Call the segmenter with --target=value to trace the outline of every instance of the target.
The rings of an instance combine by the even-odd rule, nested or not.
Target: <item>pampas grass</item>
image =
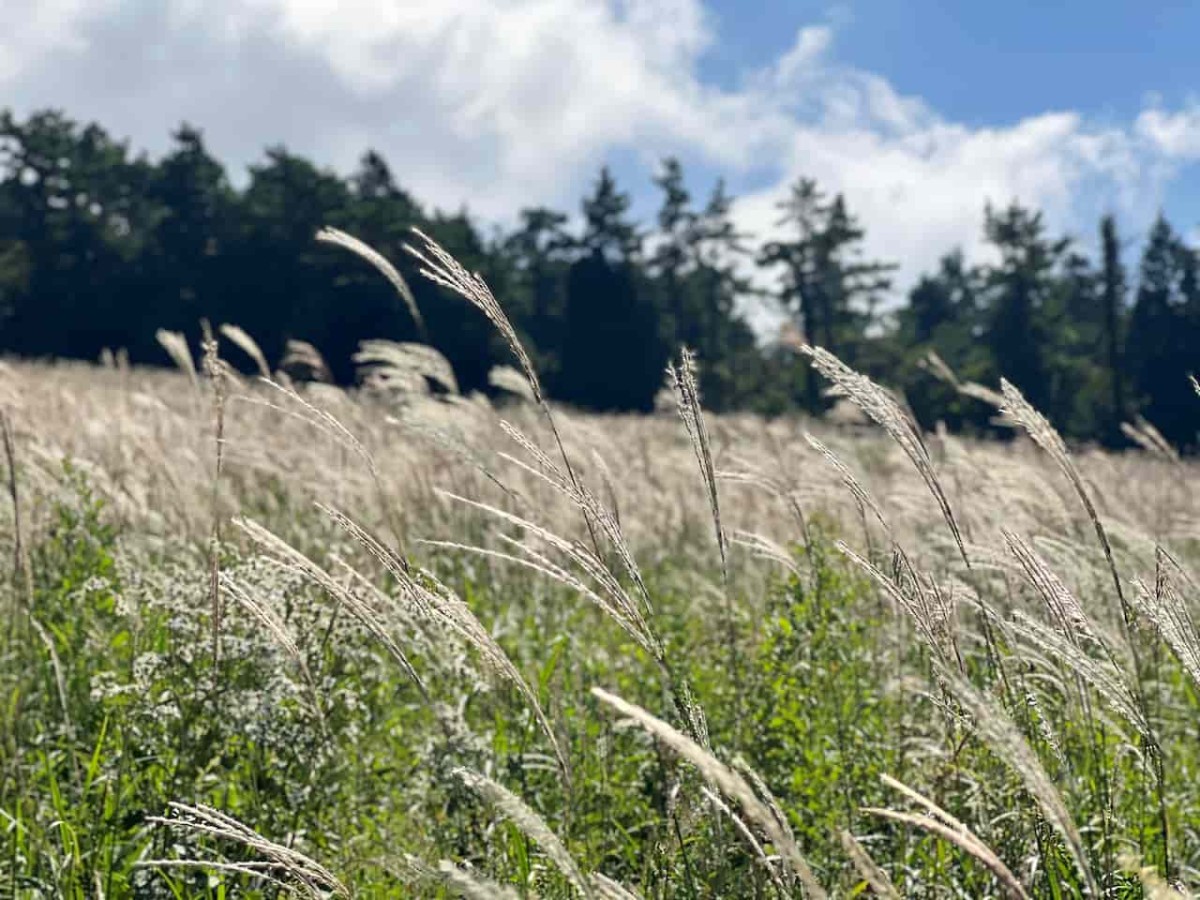
[[[330,370],[320,351],[309,342],[297,339],[289,339],[286,343],[284,356],[280,364],[280,368],[285,371],[297,371],[307,378],[315,381],[327,383],[332,382],[333,378]]]
[[[1030,797],[1037,805],[1048,822],[1058,834],[1077,869],[1090,896],[1101,897],[1101,889],[1088,861],[1083,839],[1060,794],[1022,733],[1005,710],[990,697],[961,677],[947,674],[947,682],[954,697],[972,718],[980,738],[1022,781]]]
[[[264,354],[258,344],[250,335],[237,325],[226,323],[220,326],[220,333],[249,356],[254,362],[261,377],[267,379],[271,378],[271,371]]]
[[[593,894],[590,886],[566,847],[543,820],[518,797],[496,782],[479,773],[460,768],[452,773],[468,787],[477,793],[542,849],[567,880],[584,900],[591,900]]]
[[[336,228],[326,227],[317,232],[316,240],[346,249],[363,259],[378,270],[389,282],[403,301],[419,332],[423,337],[426,332],[425,323],[417,305],[415,297],[410,287],[395,267],[384,257],[368,245],[349,234]]]
[[[369,369],[359,389],[272,377],[252,337],[227,325],[219,333],[249,355],[263,380],[238,379],[206,333],[203,375],[135,369],[0,363],[11,504],[0,510],[0,536],[14,552],[12,636],[0,656],[14,702],[0,708],[0,814],[10,826],[0,881],[76,896],[138,892],[131,868],[178,836],[178,859],[153,862],[163,889],[185,893],[205,879],[170,874],[181,865],[264,890],[392,896],[399,878],[417,895],[586,897],[900,894],[1075,896],[1135,884],[1114,858],[1126,846],[1155,861],[1161,880],[1200,878],[1181,862],[1195,858],[1195,690],[1200,684],[1190,459],[1172,455],[1146,423],[1133,422],[1145,452],[1075,454],[1011,385],[975,389],[929,363],[960,390],[993,402],[1033,442],[941,438],[927,446],[902,399],[817,348],[805,350],[836,392],[881,426],[847,433],[824,421],[705,414],[689,351],[672,368],[678,418],[566,414],[548,400],[511,323],[487,286],[420,233],[415,254],[426,275],[483,311],[509,346],[516,364],[493,379],[532,404],[459,397],[447,362],[426,348],[367,342],[358,361]],[[285,367],[300,377],[329,377],[316,349],[297,345]],[[162,811],[169,795],[194,801],[146,824],[126,811]],[[230,857],[205,861],[200,837],[233,841]],[[220,643],[220,667],[206,651],[210,631]]]
[[[643,709],[599,688],[592,688],[592,695],[622,715],[631,719],[671,750],[696,767],[702,776],[713,784],[724,794],[739,804],[747,821],[760,828],[776,847],[789,873],[799,881],[808,897],[823,900],[827,895],[803,857],[790,830],[755,793],[748,782],[698,744]]]
[[[351,359],[359,366],[360,378],[365,383],[382,390],[397,390],[410,393],[426,393],[426,378],[452,394],[459,394],[459,386],[450,363],[441,353],[428,345],[409,342],[397,342],[374,339],[360,342],[359,349]]]
[[[713,461],[708,433],[700,400],[694,354],[685,346],[681,350],[679,366],[669,365],[667,372],[676,396],[677,409],[693,448],[707,490],[713,518],[717,544],[720,556],[723,576],[728,579],[727,541],[721,518],[716,472]]]
[[[892,395],[866,377],[856,372],[831,353],[822,348],[803,345],[800,350],[811,359],[815,368],[833,384],[835,395],[847,398],[857,406],[873,421],[885,430],[909,458],[936,502],[964,561],[970,565],[959,527],[937,475],[931,458],[919,431],[913,421]]]
[[[327,868],[299,851],[270,840],[231,816],[208,806],[170,803],[171,817],[150,816],[147,821],[172,829],[215,838],[239,845],[259,857],[252,862],[230,863],[217,860],[171,859],[146,860],[140,864],[145,867],[183,867],[209,869],[243,874],[262,879],[316,900],[330,896],[350,898],[351,891]]]
[[[900,900],[901,896],[892,883],[886,872],[879,867],[861,844],[850,832],[843,830],[838,834],[843,848],[854,866],[875,895],[893,900]]]
[[[181,333],[159,328],[155,335],[157,341],[167,353],[180,370],[184,372],[192,383],[193,387],[198,389],[199,384],[197,370],[194,359],[185,336]]]

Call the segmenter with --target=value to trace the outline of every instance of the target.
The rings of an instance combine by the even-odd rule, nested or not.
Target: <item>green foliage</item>
[[[1196,399],[1186,378],[1194,371],[1196,339],[1200,334],[1200,289],[1196,251],[1185,245],[1161,215],[1155,222],[1142,258],[1138,290],[1129,323],[1128,367],[1132,388],[1146,417],[1173,443],[1190,448],[1197,442],[1197,430],[1192,408]]]
[[[284,592],[292,605],[294,625],[313,639],[302,646],[310,680],[297,678],[294,666],[252,620],[232,614],[219,663],[212,660],[204,562],[140,559],[136,568],[120,544],[120,535],[80,469],[67,465],[51,526],[33,549],[34,603],[23,629],[9,636],[1,672],[6,702],[0,728],[5,736],[0,772],[0,813],[8,827],[0,880],[18,896],[178,896],[208,896],[203,874],[173,876],[137,867],[139,860],[193,844],[168,842],[166,834],[146,821],[174,798],[214,804],[277,835],[312,830],[311,844],[330,854],[340,852],[343,829],[381,833],[388,821],[377,813],[388,798],[368,776],[374,768],[405,766],[413,750],[392,743],[397,711],[404,708],[403,687],[380,675],[377,650],[351,628],[345,643],[333,644],[348,627],[335,613],[302,600],[312,592],[293,576],[288,579],[254,561],[227,560],[229,574],[259,593]]]
[[[857,830],[864,824],[859,809],[865,805],[887,805],[878,776],[901,770],[905,710],[894,694],[878,689],[891,615],[882,608],[866,609],[860,599],[871,591],[861,576],[848,570],[845,561],[831,557],[831,544],[820,538],[809,547],[811,569],[803,580],[794,576],[772,606],[772,615],[755,659],[754,722],[746,754],[788,808],[796,811],[792,825],[814,864],[835,872],[843,859],[835,838],[839,829]]]
[[[428,701],[346,612],[296,574],[231,545],[222,554],[227,606],[220,660],[213,660],[206,554],[201,546],[144,546],[115,519],[79,464],[66,464],[31,549],[34,606],[15,617],[0,654],[0,886],[16,896],[276,897],[274,889],[234,874],[138,865],[159,858],[255,859],[254,851],[153,824],[170,801],[210,804],[325,863],[363,896],[441,895],[412,885],[400,854],[449,859],[540,898],[569,898],[571,889],[540,847],[452,774],[460,765],[486,773],[521,797],[563,841],[580,866],[637,886],[642,896],[757,897],[775,893],[769,876],[727,813],[704,798],[709,781],[659,743],[607,716],[587,690],[598,684],[682,726],[669,701],[673,678],[687,685],[706,712],[712,755],[728,764],[749,763],[783,810],[818,879],[838,896],[857,896],[866,887],[847,863],[838,832],[862,835],[872,856],[906,896],[944,889],[971,896],[994,896],[997,882],[984,866],[922,830],[877,820],[863,806],[905,808],[880,776],[896,776],[965,821],[1041,898],[1078,896],[1074,865],[1013,772],[952,709],[907,619],[835,546],[839,530],[825,515],[808,518],[808,544],[792,548],[798,572],[755,598],[697,589],[690,563],[671,545],[644,574],[673,673],[666,673],[592,605],[527,570],[482,565],[466,554],[438,555],[432,569],[491,628],[554,722],[569,761],[569,780],[556,769],[525,700],[478,669],[472,652],[413,622],[399,622],[397,636],[425,682]],[[1002,636],[964,647],[964,670],[1002,703],[1069,804],[1098,870],[1113,872],[1113,853],[1134,845],[1155,865],[1165,840],[1152,802],[1152,776],[1124,727],[1103,715],[1061,660],[1023,657]],[[1152,688],[1165,759],[1173,851],[1185,861],[1200,850],[1189,823],[1200,805],[1194,728],[1195,688],[1143,633],[1144,682]],[[323,562],[333,553],[375,577],[370,561],[310,522],[300,522],[304,551]],[[235,599],[234,584],[280,615],[297,648],[289,653]],[[1114,896],[1143,896],[1136,880],[1113,875]],[[284,507],[273,515],[291,520],[316,514]]]

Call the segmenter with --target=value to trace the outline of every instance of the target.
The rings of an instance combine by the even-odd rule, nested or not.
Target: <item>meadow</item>
[[[514,367],[495,372],[498,397],[461,396],[443,360],[418,348],[372,343],[360,355],[369,377],[354,391],[275,373],[240,329],[215,329],[197,361],[179,336],[162,334],[179,371],[136,370],[112,354],[101,364],[0,364],[4,489],[0,512],[0,894],[18,897],[492,897],[1183,897],[1200,887],[1200,642],[1195,622],[1200,525],[1192,492],[1197,469],[1142,422],[1129,428],[1140,449],[1117,454],[1067,446],[1013,386],[958,385],[1008,424],[1012,440],[979,442],[915,429],[900,399],[817,348],[798,347],[864,422],[705,415],[686,352],[673,365],[665,411],[652,416],[588,415],[548,403],[514,332],[487,287],[426,244],[426,274],[483,310],[514,349]],[[314,349],[295,345],[292,363],[322,368]],[[239,376],[228,362],[256,364],[260,377]]]

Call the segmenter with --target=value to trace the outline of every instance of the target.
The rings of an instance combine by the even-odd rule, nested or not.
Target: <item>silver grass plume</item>
[[[694,353],[686,346],[681,348],[679,367],[668,364],[667,372],[675,394],[677,410],[689,438],[706,486],[713,519],[724,579],[728,582],[727,539],[722,524],[715,466],[713,461],[708,433],[700,400]]]
[[[269,379],[272,375],[264,354],[258,344],[245,330],[234,324],[225,323],[219,326],[219,332],[227,338],[249,356],[255,363],[261,377]]]
[[[918,361],[918,365],[962,395],[984,402],[998,409],[1004,405],[1004,400],[1001,394],[976,382],[962,382],[944,360],[935,352],[930,350],[923,359]],[[992,420],[993,424],[1009,427],[1013,427],[1015,423],[1005,416]]]
[[[293,387],[274,380],[265,380],[265,384],[280,392],[300,408],[300,413],[287,409],[260,398],[250,398],[249,402],[261,404],[284,414],[298,418],[318,428],[343,447],[350,450],[364,462],[374,486],[380,507],[384,510],[392,535],[401,551],[396,557],[403,567],[407,565],[402,554],[405,546],[403,525],[397,521],[374,458],[361,441],[335,416],[305,399]]]
[[[429,572],[411,567],[376,538],[344,514],[318,503],[319,508],[383,565],[398,583],[403,598],[417,614],[445,628],[475,648],[484,662],[494,673],[510,682],[524,697],[551,746],[564,778],[570,779],[569,766],[556,735],[535,693],[514,663],[464,602]]]
[[[520,900],[520,895],[514,890],[471,873],[449,861],[443,860],[438,863],[436,873],[445,886],[454,893],[468,900]]]
[[[907,614],[917,627],[917,632],[936,658],[946,663],[954,662],[961,671],[962,663],[955,640],[953,621],[956,609],[953,595],[945,591],[930,576],[924,576],[912,567],[903,551],[897,545],[893,549],[893,567],[896,573],[895,577],[890,577],[839,539],[836,544],[837,549],[875,581],[898,608]]]
[[[1073,462],[1061,437],[1053,427],[1024,397],[1018,389],[1006,380],[1002,378],[1001,386],[1005,404],[1002,410],[1028,433],[1035,443],[1045,451],[1067,479],[1082,503],[1091,521],[1107,562],[1120,605],[1127,638],[1132,652],[1136,652],[1128,631],[1132,624],[1133,612],[1126,599],[1109,540],[1095,507],[1079,473]]]
[[[523,502],[520,494],[508,486],[490,469],[486,460],[471,445],[464,430],[456,427],[445,427],[422,420],[418,417],[412,416],[401,418],[387,416],[386,421],[399,427],[419,438],[429,441],[441,450],[462,461],[477,471],[498,488],[507,496],[518,503]]]
[[[309,377],[320,382],[329,383],[333,381],[332,374],[321,353],[309,342],[297,339],[289,339],[286,343],[284,356],[280,364],[282,369],[297,368],[307,371]]]
[[[961,383],[951,368],[940,355],[933,350],[929,350],[926,355],[917,361],[917,365],[948,385],[955,388],[959,387]]]
[[[469,900],[521,900],[520,896],[513,888],[498,884],[447,860],[441,860],[435,868],[416,857],[406,854],[404,860],[409,870],[424,881],[439,883],[454,895]]]
[[[741,531],[735,531],[731,538],[731,543],[745,548],[751,552],[755,558],[770,561],[781,565],[792,574],[799,577],[802,573],[791,552],[785,547],[769,537],[756,533]]]
[[[1053,660],[1066,665],[1082,685],[1089,685],[1106,705],[1133,727],[1140,736],[1153,745],[1154,737],[1139,698],[1130,686],[1131,675],[1124,669],[1110,645],[1094,626],[1080,603],[1044,561],[1016,535],[1006,529],[1001,530],[1009,550],[1019,562],[1027,580],[1033,585],[1047,607],[1054,630],[1049,629],[1039,621],[1018,612],[1009,629]],[[1096,659],[1087,652],[1089,646],[1103,653],[1103,659]]]
[[[535,461],[536,466],[502,451],[498,455],[548,484],[572,502],[581,512],[588,523],[597,527],[608,541],[637,588],[647,612],[652,613],[650,596],[639,567],[628,546],[619,522],[608,508],[569,471],[563,471],[547,454],[522,432],[506,421],[500,421],[501,429]]]
[[[595,686],[591,692],[601,701],[610,706],[623,716],[633,720],[664,745],[696,767],[702,776],[725,795],[739,804],[746,819],[761,829],[775,846],[787,868],[800,882],[809,897],[823,900],[827,896],[801,854],[793,834],[758,796],[749,783],[697,743],[643,709]]]
[[[761,777],[741,755],[736,755],[732,761],[732,768],[749,782],[756,794],[765,805],[775,819],[781,829],[790,833],[791,827],[786,814],[775,796]]]
[[[425,344],[409,342],[397,342],[380,339],[360,341],[358,350],[352,357],[352,361],[359,365],[361,373],[384,388],[394,387],[404,391],[424,393],[426,379],[432,380],[451,394],[459,394],[459,386],[451,364],[438,350]]]
[[[963,831],[951,826],[929,814],[917,814],[875,807],[864,807],[862,812],[920,828],[958,847],[979,861],[997,877],[1005,895],[1016,900],[1028,900],[1029,896],[1017,878],[996,854],[969,831]]]
[[[856,372],[827,350],[805,344],[799,349],[812,360],[814,366],[822,375],[833,383],[836,394],[848,398],[895,441],[911,461],[937,503],[965,564],[970,565],[959,527],[939,481],[930,456],[918,429],[893,396],[866,376]]]
[[[501,335],[517,359],[528,381],[534,397],[541,404],[545,398],[532,361],[517,336],[514,328],[483,278],[476,273],[470,273],[441,246],[418,229],[412,228],[422,245],[419,249],[406,244],[404,249],[421,263],[420,274],[437,284],[457,293],[483,313]]]
[[[805,544],[809,544],[807,521],[798,499],[798,493],[794,484],[774,474],[768,473],[744,460],[737,460],[740,470],[722,470],[716,474],[719,480],[743,484],[755,487],[773,496],[786,507],[795,520]]]
[[[288,630],[286,625],[273,610],[256,600],[245,586],[226,573],[222,573],[221,580],[228,594],[234,598],[247,612],[263,626],[279,646],[308,678],[307,665],[302,654]]]
[[[182,333],[159,328],[155,334],[156,340],[168,354],[179,369],[188,375],[194,387],[198,389],[199,385],[197,368],[194,361],[187,339]]]
[[[611,469],[604,457],[596,448],[591,447],[591,456],[598,472],[607,497],[608,507],[617,526],[621,528],[620,505],[615,482]]]
[[[1084,880],[1087,893],[1097,898],[1103,895],[1088,862],[1083,840],[1061,796],[1022,733],[1003,708],[964,679],[945,670],[943,674],[946,684],[955,698],[973,719],[979,736],[992,752],[1018,776],[1048,822],[1058,834]]]
[[[308,692],[310,708],[318,720],[322,732],[327,734],[327,722],[322,703],[322,694],[306,660],[284,622],[269,606],[258,602],[242,583],[222,572],[222,582],[227,595],[231,597],[262,625],[296,667]]]
[[[604,563],[589,549],[580,542],[569,540],[529,520],[510,512],[438,489],[436,493],[518,527],[534,538],[548,545],[572,563],[597,586],[594,591],[573,574],[554,563],[524,542],[510,542],[522,556],[451,542],[427,542],[432,544],[512,561],[544,574],[577,591],[593,602],[657,660],[664,659],[664,649],[644,615],[640,604],[633,599]]]
[[[465,785],[477,793],[532,841],[539,846],[580,895],[587,900],[593,897],[591,889],[574,859],[558,837],[539,815],[535,812],[520,798],[498,783],[477,772],[462,768],[457,768],[452,771]]]
[[[210,592],[213,639],[213,659],[215,664],[219,660],[223,610],[221,591],[220,555],[222,538],[221,531],[220,485],[223,469],[225,442],[226,381],[231,372],[227,364],[220,358],[218,341],[212,333],[208,320],[203,320],[203,369],[212,391],[212,404],[215,451],[215,465],[210,497],[212,520],[210,535],[209,560]]]
[[[425,686],[406,655],[393,636],[382,611],[368,603],[357,594],[340,583],[322,567],[267,529],[252,520],[240,518],[233,521],[251,540],[284,566],[303,575],[311,582],[325,590],[380,642],[428,701]]]
[[[1152,589],[1139,581],[1137,599],[1140,611],[1151,621],[1162,640],[1166,643],[1196,687],[1200,690],[1200,633],[1188,603],[1176,588],[1170,573],[1186,576],[1181,566],[1166,550],[1159,547],[1156,554],[1157,571],[1154,585]]]
[[[1171,884],[1162,878],[1154,867],[1145,865],[1142,859],[1131,851],[1124,851],[1117,860],[1125,872],[1136,875],[1141,884],[1145,900],[1187,900],[1193,896],[1186,889],[1182,883]]]
[[[362,241],[336,228],[327,227],[317,231],[316,240],[344,248],[357,255],[373,266],[386,278],[403,300],[410,315],[422,335],[426,334],[426,327],[416,302],[415,296],[405,280],[394,266],[381,254]]]
[[[742,818],[729,807],[720,796],[704,786],[701,791],[717,811],[728,817],[757,860],[765,870],[775,885],[781,896],[786,896],[788,889],[774,866],[773,861],[751,829]]]
[[[901,900],[901,895],[892,883],[886,872],[875,862],[857,839],[848,830],[842,830],[839,834],[840,841],[844,850],[854,866],[875,895],[893,900]]]
[[[1151,728],[1128,683],[1126,674],[1109,659],[1099,660],[1089,655],[1079,645],[1061,632],[1054,630],[1018,611],[1008,626],[1011,632],[1020,637],[1046,655],[1047,659],[1064,665],[1084,684],[1090,686],[1107,706],[1134,728],[1138,735],[1149,741],[1153,740]]]
[[[616,881],[598,872],[594,872],[589,875],[591,886],[598,900],[642,900],[639,894]]]
[[[552,432],[569,479],[576,489],[581,489],[532,361],[507,316],[484,280],[478,273],[470,273],[448,252],[435,241],[414,227],[413,232],[421,241],[422,247],[418,248],[405,244],[405,250],[422,264],[420,274],[437,284],[460,295],[482,313],[498,331],[516,358],[528,382],[533,398],[542,411]],[[583,515],[598,556],[600,552],[594,523],[586,510]]]
[[[1112,657],[1112,652],[1107,643],[1096,631],[1079,601],[1044,560],[1017,535],[1006,528],[1002,528],[1001,532],[1008,550],[1018,562],[1026,578],[1041,597],[1055,625],[1064,636],[1073,643],[1078,644],[1080,635]]]
[[[492,387],[523,398],[532,402],[536,399],[530,382],[527,376],[511,366],[505,365],[498,365],[491,368],[488,374],[488,384]]]
[[[879,507],[871,493],[861,484],[841,459],[834,454],[830,449],[810,433],[805,432],[804,437],[807,443],[815,450],[822,455],[838,474],[843,484],[853,496],[861,509],[870,511],[883,528],[885,532],[890,535],[890,529]]]
[[[303,853],[270,840],[232,817],[214,808],[199,804],[192,806],[173,802],[168,805],[172,814],[168,817],[150,816],[146,821],[170,828],[213,837],[242,845],[258,855],[258,861],[246,863],[229,863],[201,860],[147,860],[137,863],[142,867],[159,867],[168,866],[217,869],[262,877],[300,895],[314,898],[325,898],[330,895],[349,898],[352,893],[332,872]]]
[[[738,755],[732,761],[732,768],[749,782],[757,795],[766,806],[781,828],[786,831],[791,829],[786,815],[777,799],[758,773],[753,769],[745,759]]]
[[[266,384],[278,391],[299,407],[301,411],[297,413],[263,400],[251,400],[267,407],[302,420],[314,426],[338,443],[360,457],[366,465],[374,481],[379,484],[379,475],[374,458],[358,438],[344,426],[339,419],[327,411],[318,407],[299,394],[295,389],[269,379]]]
[[[1071,485],[1085,509],[1101,547],[1111,576],[1120,608],[1124,639],[1132,664],[1134,697],[1147,726],[1143,736],[1154,778],[1154,787],[1163,841],[1164,868],[1169,876],[1172,871],[1163,757],[1158,739],[1149,725],[1148,704],[1140,677],[1141,668],[1137,643],[1134,636],[1135,612],[1125,594],[1107,532],[1061,437],[1045,418],[1026,400],[1018,389],[1003,378],[1000,384],[1005,401],[1003,411],[1016,421],[1051,458]]]
[[[1121,432],[1149,453],[1174,464],[1179,464],[1181,460],[1179,453],[1155,427],[1139,414],[1132,423],[1122,422],[1120,426]]]

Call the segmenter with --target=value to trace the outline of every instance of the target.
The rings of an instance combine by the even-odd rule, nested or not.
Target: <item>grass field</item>
[[[436,896],[494,897],[1179,896],[1200,884],[1200,637],[1193,622],[1200,530],[1192,489],[1197,471],[1142,431],[1145,450],[1118,455],[1067,450],[1013,389],[994,397],[1020,437],[1003,445],[915,433],[892,397],[817,351],[812,362],[879,424],[864,426],[702,415],[685,365],[677,374],[681,414],[631,417],[576,414],[528,400],[492,405],[484,399],[389,390],[435,360],[384,358],[372,391],[238,379],[218,358],[245,360],[236,338],[181,373],[11,362],[0,367],[5,459],[0,541],[5,566],[0,637],[0,894],[23,897]]]

